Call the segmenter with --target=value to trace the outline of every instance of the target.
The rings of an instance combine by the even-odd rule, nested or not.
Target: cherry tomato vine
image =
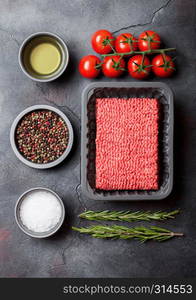
[[[154,31],[144,31],[139,35],[138,39],[130,33],[124,33],[116,37],[114,37],[108,30],[99,30],[92,35],[91,43],[93,50],[100,54],[101,60],[95,56],[92,62],[92,55],[87,55],[80,60],[79,66],[79,70],[82,76],[89,78],[96,78],[102,71],[105,76],[110,77],[117,77],[123,74],[124,71],[128,70],[129,75],[137,79],[147,78],[152,70],[157,77],[168,77],[172,75],[175,70],[174,58],[172,58],[165,53],[175,51],[175,48],[160,48],[162,42],[160,36]],[[150,62],[149,56],[155,55]],[[126,64],[126,59],[128,59],[127,67]]]

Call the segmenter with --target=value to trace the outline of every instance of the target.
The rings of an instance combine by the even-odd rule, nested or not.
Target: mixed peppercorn
[[[69,136],[68,128],[65,122],[59,115],[54,112],[46,110],[40,111],[35,111],[25,115],[19,124],[16,131],[16,140],[20,153],[27,159],[35,163],[43,164],[51,162],[57,159],[63,154],[66,149],[68,144]]]

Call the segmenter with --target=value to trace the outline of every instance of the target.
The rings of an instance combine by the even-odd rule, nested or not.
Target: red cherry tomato
[[[98,64],[102,63],[101,62],[99,58],[93,55],[87,55],[82,58],[79,63],[79,71],[82,76],[88,78],[96,78],[99,74],[101,70],[97,68],[96,68]]]
[[[137,40],[132,34],[128,33],[123,33],[116,38],[115,42],[115,46],[116,52],[121,53],[123,53],[137,50],[138,46]]]
[[[103,74],[107,77],[113,78],[118,77],[123,73],[125,66],[125,62],[123,58],[119,56],[108,56],[104,58],[102,68]]]
[[[159,77],[170,77],[173,73],[175,69],[175,65],[171,57],[167,55],[160,54],[155,56],[152,61],[152,69],[155,75]]]
[[[138,39],[138,44],[140,51],[144,51],[152,49],[159,49],[160,47],[161,41],[160,37],[156,32],[152,31],[146,31],[142,33],[141,33]]]
[[[114,41],[115,39],[109,31],[105,30],[100,30],[96,32],[92,35],[91,42],[93,50],[100,54],[107,54],[111,52],[113,46],[114,48]],[[111,43],[112,47],[110,45],[109,42]]]
[[[131,57],[128,62],[128,71],[130,75],[134,78],[138,79],[142,79],[147,78],[151,70],[150,64],[150,60],[145,55],[144,60],[142,55],[136,55],[132,57]]]

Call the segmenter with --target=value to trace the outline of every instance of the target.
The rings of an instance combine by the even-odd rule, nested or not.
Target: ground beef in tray
[[[158,190],[158,103],[157,99],[143,98],[132,98],[128,99],[110,98],[103,98],[101,99],[96,99],[96,185],[96,189],[109,190]]]

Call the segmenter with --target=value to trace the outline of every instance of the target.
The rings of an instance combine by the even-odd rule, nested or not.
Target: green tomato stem
[[[163,49],[154,49],[143,51],[133,51],[122,53],[115,52],[108,54],[104,54],[100,55],[103,57],[110,56],[117,56],[115,55],[119,56],[124,57],[122,56],[129,55],[140,54],[144,55],[147,54],[160,53],[164,53],[170,51],[174,51],[177,49],[175,48],[167,48]]]

